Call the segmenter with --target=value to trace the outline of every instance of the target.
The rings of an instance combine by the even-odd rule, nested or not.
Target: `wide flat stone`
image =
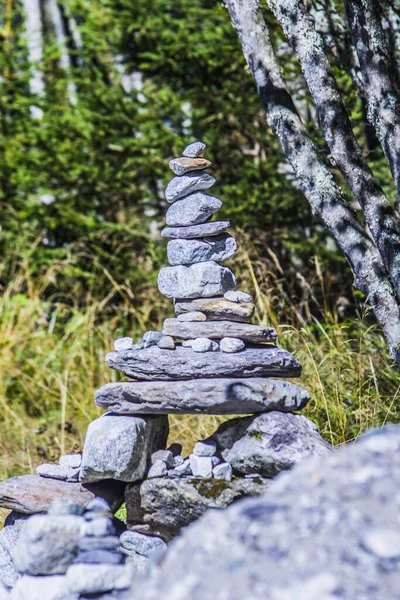
[[[160,270],[158,277],[158,286],[161,293],[168,298],[185,298],[210,297],[218,295],[236,286],[237,284],[236,278],[230,269],[222,266],[215,262],[211,261],[194,264],[188,267],[182,266],[165,267]]]
[[[261,378],[248,378],[217,379],[198,379],[182,381],[145,381],[108,383],[95,392],[95,403],[99,406],[119,414],[248,414],[274,410],[285,412],[300,410],[306,405],[310,397],[308,392],[287,381]]]
[[[234,255],[237,249],[237,245],[236,241],[231,235],[224,233],[213,237],[208,237],[201,239],[178,239],[170,240],[167,245],[167,250],[168,262],[172,265],[189,265],[201,262],[210,261],[222,261],[226,260]]]
[[[163,350],[157,347],[153,347],[143,350],[128,351],[117,353],[109,353],[106,357],[107,366],[122,371],[129,377],[141,380],[174,380],[216,377],[298,377],[301,373],[301,366],[294,356],[285,350],[273,347],[249,347],[237,354],[228,354],[221,352],[197,353],[190,348],[179,346],[173,351]]]
[[[228,321],[183,322],[175,318],[167,318],[163,324],[163,333],[179,339],[191,339],[199,337],[205,337],[213,339],[220,339],[227,337],[238,338],[247,342],[256,343],[267,343],[274,344],[277,339],[277,333],[274,328],[246,323],[240,323]]]
[[[222,202],[217,198],[202,192],[191,194],[185,198],[178,201],[171,205],[166,214],[166,221],[167,225],[173,227],[178,226],[190,226],[206,222],[213,214],[221,208]]]
[[[189,239],[210,237],[218,235],[226,231],[230,226],[230,221],[213,221],[186,227],[170,227],[164,228],[161,232],[161,236],[168,239]]]
[[[181,157],[173,159],[169,162],[169,167],[176,175],[180,176],[190,172],[195,171],[206,169],[210,167],[212,163],[206,159],[201,157],[192,158],[188,157]]]
[[[259,474],[265,477],[272,477],[284,470],[288,470],[305,459],[314,456],[323,456],[329,454],[333,448],[322,438],[315,424],[303,415],[273,411],[257,415],[239,418],[224,422],[211,437],[217,444],[217,453],[237,471],[243,474]]]
[[[157,450],[165,447],[168,435],[168,419],[164,416],[135,417],[118,415],[107,413],[89,424],[86,436],[82,458],[81,473],[81,481],[92,482],[110,478],[121,481],[129,482],[136,481],[143,478],[150,463],[151,454]],[[155,346],[151,346],[148,350],[154,349],[161,350]],[[139,350],[136,352],[146,352],[147,350]]]
[[[229,481],[196,479],[192,478],[165,478],[146,480],[141,484],[130,484],[126,491],[127,520],[129,529],[130,524],[141,524],[150,526],[154,533],[158,532],[160,536],[167,540],[178,535],[181,529],[197,519],[209,508],[223,508],[242,497],[260,495],[268,486],[271,481],[260,478],[252,480],[242,478]]]
[[[165,196],[168,202],[172,203],[181,198],[192,193],[210,188],[215,183],[216,178],[208,173],[204,172],[198,173],[194,172],[177,177],[175,177],[169,182],[165,191]]]
[[[123,502],[124,484],[114,481],[104,481],[100,483],[85,484],[48,479],[34,474],[14,477],[0,483],[0,507],[5,508],[26,514],[45,513],[52,502],[58,500],[64,502],[86,506],[97,496],[104,498],[111,507],[112,512],[116,512]]]
[[[240,303],[232,302],[222,298],[196,298],[191,300],[177,299],[174,305],[175,313],[178,315],[194,311],[199,311],[204,313],[208,320],[226,320],[241,322],[249,320],[253,316],[255,308],[254,304],[250,303]]]

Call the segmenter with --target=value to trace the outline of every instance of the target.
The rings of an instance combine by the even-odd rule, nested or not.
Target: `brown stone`
[[[192,171],[201,170],[208,168],[213,164],[206,159],[202,158],[195,158],[179,157],[181,158],[176,158],[170,161],[169,165],[171,169],[176,175],[180,176]]]
[[[175,302],[175,313],[178,315],[194,311],[199,311],[205,314],[208,320],[225,320],[241,322],[248,321],[253,315],[255,308],[254,304],[250,303],[238,303],[229,301],[221,297],[213,298],[198,298],[190,300],[178,299]]]
[[[46,512],[50,504],[55,500],[77,504],[85,506],[97,496],[104,498],[110,505],[112,511],[116,512],[123,502],[125,483],[109,480],[99,483],[85,484],[63,481],[42,477],[38,475],[30,474],[14,477],[0,483],[0,507],[26,514],[33,514]]]
[[[203,337],[211,339],[221,339],[225,337],[229,337],[238,338],[246,342],[254,343],[258,344],[262,343],[275,344],[277,339],[277,333],[275,328],[247,323],[241,323],[229,321],[198,321],[184,322],[178,319],[172,318],[167,318],[163,324],[163,333],[174,338],[185,340]]]

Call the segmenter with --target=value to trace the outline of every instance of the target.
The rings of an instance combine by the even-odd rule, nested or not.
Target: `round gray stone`
[[[169,183],[165,191],[165,196],[168,202],[172,203],[181,198],[195,192],[208,189],[215,183],[216,179],[214,176],[206,172],[192,172],[178,177],[174,177]]]
[[[167,250],[168,262],[172,265],[189,265],[212,260],[215,261],[222,261],[226,260],[234,255],[237,249],[237,244],[235,239],[228,234],[224,233],[213,237],[205,237],[202,239],[178,239],[170,240],[167,245]]]
[[[170,227],[164,228],[161,232],[161,236],[168,239],[183,239],[204,238],[212,236],[216,236],[226,231],[230,226],[230,221],[212,221],[200,224],[184,227]]]
[[[190,144],[186,147],[182,153],[183,157],[196,157],[201,156],[206,146],[207,145],[202,142],[198,141],[195,142]]]
[[[207,262],[203,262],[187,267],[183,266],[165,267],[160,270],[158,278],[158,286],[161,293],[168,298],[173,298],[177,297],[182,298],[210,297],[220,294],[229,289],[233,288],[237,283],[235,276],[229,268],[220,265],[212,261]]]
[[[171,227],[190,226],[206,222],[211,216],[221,208],[222,202],[217,198],[202,192],[191,194],[185,198],[177,201],[171,205],[166,214],[166,224]]]

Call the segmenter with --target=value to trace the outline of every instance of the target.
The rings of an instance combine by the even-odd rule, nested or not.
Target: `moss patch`
[[[192,483],[200,495],[207,498],[214,499],[221,495],[224,491],[230,487],[230,482],[221,480],[211,479],[205,479],[199,480],[191,480],[190,483]]]

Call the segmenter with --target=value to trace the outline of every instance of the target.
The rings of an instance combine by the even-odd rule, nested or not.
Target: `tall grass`
[[[69,298],[49,297],[47,292],[57,278],[57,274],[68,267],[65,261],[56,262],[44,271],[40,277],[32,278],[29,260],[18,262],[13,280],[6,284],[0,297],[0,478],[33,471],[39,462],[56,460],[60,454],[82,448],[88,423],[102,413],[93,403],[93,392],[101,385],[118,379],[119,374],[105,367],[105,356],[117,336],[130,335],[137,339],[146,329],[160,329],[164,317],[172,314],[172,304],[161,297],[154,285],[145,285],[139,298],[126,281],[124,295],[110,274],[102,300],[93,299],[90,294],[78,305]],[[398,398],[400,385],[399,371],[390,360],[380,330],[373,324],[368,307],[360,307],[359,318],[340,322],[330,304],[328,275],[322,275],[317,259],[315,263],[315,276],[309,285],[308,296],[295,300],[276,258],[271,251],[264,253],[243,234],[241,249],[232,265],[241,283],[240,287],[253,293],[256,305],[255,321],[274,325],[278,329],[280,344],[296,355],[303,365],[303,374],[299,383],[311,392],[311,400],[304,413],[318,424],[323,436],[334,445],[355,439],[365,428],[399,420]],[[183,443],[185,452],[189,452],[194,441],[210,434],[224,418],[219,417],[171,416],[171,440]],[[311,305],[317,296],[323,299],[316,311]]]

